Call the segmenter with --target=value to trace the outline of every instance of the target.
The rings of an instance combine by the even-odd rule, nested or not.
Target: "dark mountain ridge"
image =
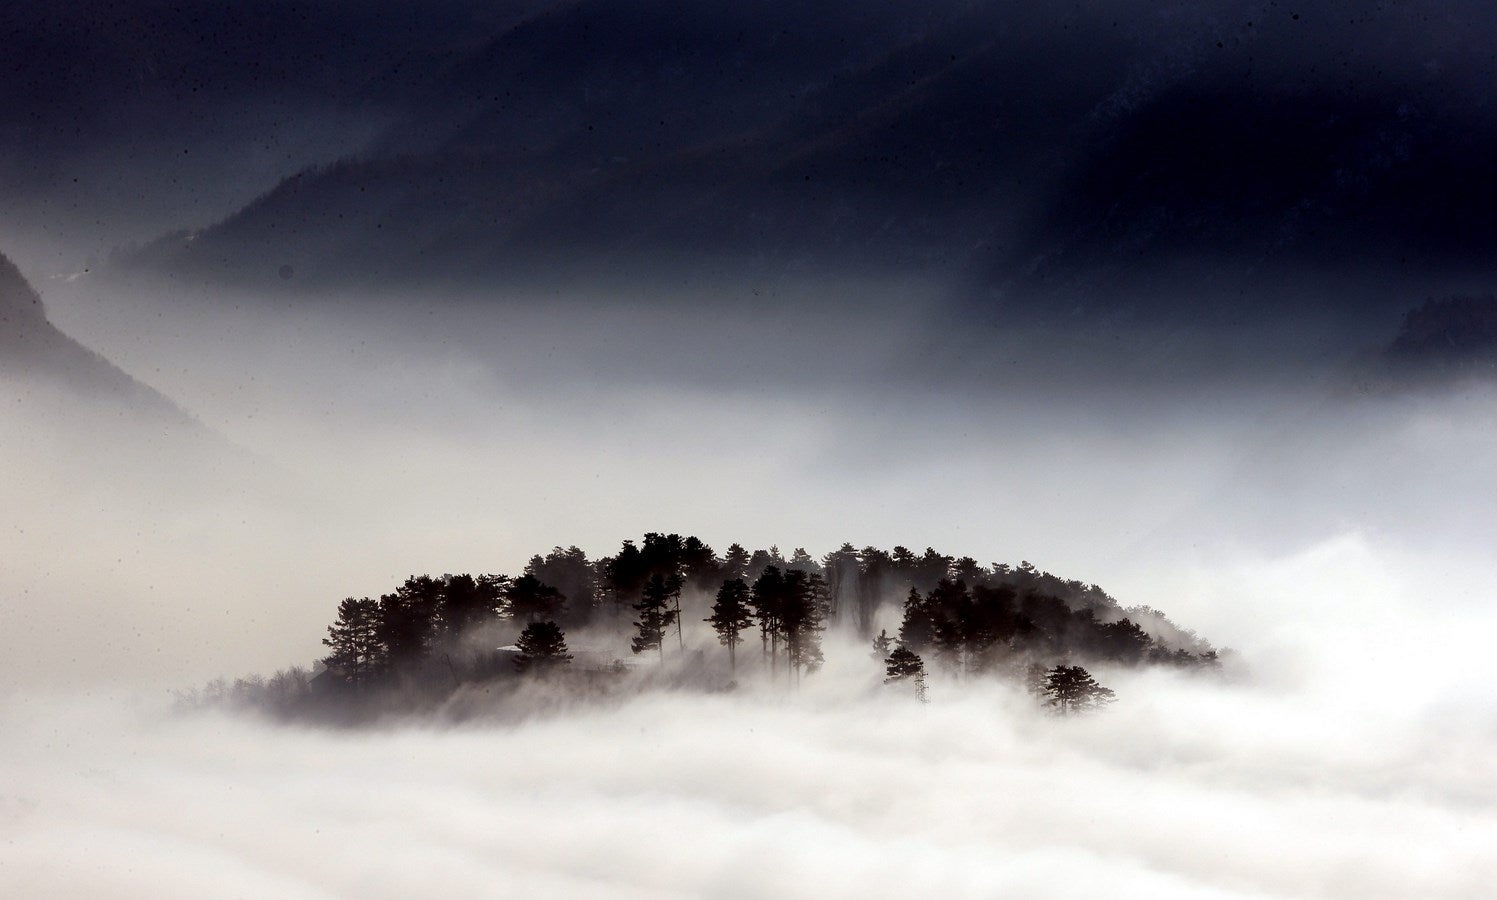
[[[1142,11],[1118,4],[1054,13],[1006,3],[776,5],[589,1],[510,10],[502,24],[425,47],[422,65],[387,69],[376,82],[399,115],[363,153],[300,173],[217,225],[164,238],[128,257],[127,267],[185,278],[266,286],[290,274],[304,287],[348,288],[648,277],[694,266],[728,280],[789,274],[920,272],[947,283],[961,308],[1014,315],[1095,312],[1231,320],[1311,307],[1341,315],[1391,314],[1414,292],[1429,296],[1490,278],[1495,184],[1483,165],[1497,149],[1489,90],[1497,64],[1478,36],[1491,33],[1495,14],[1479,4],[1338,7],[1297,12],[1251,3],[1181,4]],[[1309,277],[1326,285],[1309,298],[1296,288]]]
[[[40,297],[10,260],[0,254],[0,374],[21,382],[30,381],[59,386],[76,395],[116,402],[136,413],[162,417],[197,428],[197,422],[160,393],[141,383],[98,354],[64,334],[48,320]]]

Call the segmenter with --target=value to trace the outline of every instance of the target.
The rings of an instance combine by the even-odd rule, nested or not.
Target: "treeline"
[[[834,626],[867,641],[885,608],[904,600],[896,636],[884,629],[873,643],[882,659],[897,648],[959,674],[1018,669],[1028,662],[1081,660],[1117,664],[1212,665],[1217,657],[1209,645],[1147,606],[1125,610],[1096,585],[1058,578],[1025,562],[1016,567],[896,547],[890,551],[847,544],[817,559],[799,548],[786,557],[775,547],[751,552],[735,542],[720,554],[697,538],[649,532],[640,542],[625,540],[617,553],[594,561],[575,546],[532,557],[518,576],[499,574],[414,575],[385,596],[343,599],[327,635],[326,681],[357,688],[419,676],[458,683],[565,665],[575,659],[566,636],[584,632],[601,658],[666,660],[667,652],[686,653],[688,628],[710,626],[725,654],[730,677],[740,665],[740,647],[758,634],[760,667],[793,680],[815,670],[824,662],[821,633]]]
[[[1021,593],[1014,583],[998,581],[992,572],[969,587],[965,579],[942,578],[928,593],[911,587],[905,601],[897,642],[914,653],[934,653],[950,670],[959,673],[983,672],[1018,656],[1034,658],[1077,658],[1130,666],[1145,662],[1183,666],[1216,665],[1217,652],[1196,639],[1193,648],[1172,647],[1126,616],[1108,622],[1098,617],[1109,608],[1102,604],[1073,606],[1057,596],[1032,590]],[[1160,615],[1147,607],[1139,611],[1152,619]],[[887,644],[891,639],[882,631],[879,642]]]

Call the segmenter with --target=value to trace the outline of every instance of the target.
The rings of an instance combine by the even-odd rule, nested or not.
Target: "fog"
[[[1483,384],[1361,391],[1347,354],[1329,359],[1282,349],[1260,375],[1197,363],[1164,379],[1146,361],[1159,336],[1123,333],[1109,350],[1071,335],[995,334],[985,357],[928,340],[933,290],[851,283],[783,286],[784,304],[693,314],[691,306],[551,298],[546,315],[529,303],[327,304],[293,294],[216,302],[100,288],[46,291],[53,320],[198,416],[202,429],[157,423],[23,379],[5,381],[3,506],[14,514],[4,536],[0,738],[0,872],[18,894],[404,896],[445,893],[763,895],[1474,896],[1496,880],[1497,780],[1490,564],[1497,394]],[[829,643],[827,668],[790,693],[760,685],[726,696],[674,690],[561,707],[539,696],[532,707],[454,725],[434,716],[345,731],[294,727],[221,711],[176,711],[169,690],[313,661],[339,598],[385,593],[413,572],[518,571],[530,554],[573,543],[599,557],[647,529],[696,534],[715,547],[903,545],[1038,567],[1101,585],[1125,605],[1150,604],[1235,655],[1220,678],[1153,671],[1104,673],[1119,702],[1091,718],[1054,719],[996,682],[932,680],[929,705],[884,688],[865,647]],[[798,313],[797,290],[838,300]]]

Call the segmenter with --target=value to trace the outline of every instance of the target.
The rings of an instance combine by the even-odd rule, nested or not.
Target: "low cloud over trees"
[[[605,684],[631,671],[655,671],[702,686],[729,685],[744,670],[792,687],[825,664],[824,636],[830,632],[871,643],[884,682],[926,699],[928,678],[956,680],[997,679],[1024,685],[1043,705],[1065,714],[1098,708],[1113,700],[1113,692],[1097,683],[1081,664],[1117,668],[1156,664],[1190,668],[1217,666],[1215,649],[1150,606],[1124,608],[1096,585],[1058,578],[1023,561],[1018,567],[896,547],[889,551],[846,544],[819,558],[798,547],[786,558],[776,546],[752,552],[736,542],[720,555],[698,538],[648,532],[641,541],[625,540],[614,555],[592,560],[576,546],[532,557],[521,574],[415,575],[378,599],[348,598],[340,602],[323,643],[328,649],[317,675],[303,678],[307,691],[333,704],[395,692],[425,704],[464,688],[550,673]],[[760,653],[740,653],[758,631]]]

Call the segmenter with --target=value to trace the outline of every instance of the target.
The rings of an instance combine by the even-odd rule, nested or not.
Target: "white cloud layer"
[[[1221,680],[1160,672],[1106,676],[1121,698],[1109,711],[1088,718],[1052,719],[994,684],[934,682],[928,706],[884,690],[858,647],[832,647],[835,665],[789,696],[762,688],[737,695],[652,694],[624,703],[458,726],[412,723],[373,730],[335,731],[280,727],[226,714],[172,715],[115,699],[33,698],[8,707],[0,740],[0,872],[19,895],[378,897],[458,895],[599,896],[766,896],[1471,897],[1497,881],[1497,778],[1489,764],[1497,747],[1490,662],[1465,655],[1483,640],[1461,631],[1492,617],[1420,620],[1399,579],[1344,578],[1349,568],[1378,565],[1379,548],[1348,538],[1245,573],[1223,572],[1212,586],[1244,598],[1279,595],[1285,579],[1336,606],[1361,597],[1374,613],[1325,630],[1315,618],[1267,628],[1248,672]],[[1402,652],[1384,657],[1386,614],[1397,609]],[[1269,604],[1265,619],[1289,611]]]
[[[772,368],[812,363],[818,340],[775,344],[786,323],[743,323],[724,365],[743,365],[749,387],[703,383],[624,363],[651,348],[657,321],[630,332],[607,310],[582,323],[574,347],[520,315],[484,354],[446,333],[219,309],[118,337],[109,351],[261,457],[255,465],[123,424],[108,409],[68,404],[30,385],[8,383],[0,450],[15,476],[0,483],[0,503],[16,514],[4,536],[0,733],[0,883],[17,896],[1110,896],[1479,896],[1497,882],[1497,668],[1489,648],[1497,616],[1489,550],[1497,492],[1497,399],[1487,390],[1355,400],[1309,387],[1155,392],[1117,388],[959,396],[877,380],[899,322],[867,322],[818,390],[752,386]],[[516,570],[528,554],[573,541],[595,555],[657,528],[823,553],[842,541],[935,547],[1096,581],[1126,604],[1150,604],[1238,653],[1242,665],[1222,681],[1155,672],[1105,674],[1121,699],[1104,715],[1068,721],[1042,717],[995,685],[934,683],[926,707],[882,690],[862,648],[828,648],[829,667],[792,696],[757,690],[731,697],[664,694],[522,720],[337,732],[282,727],[226,715],[174,716],[148,698],[210,678],[308,663],[340,597],[384,592],[413,572]]]

